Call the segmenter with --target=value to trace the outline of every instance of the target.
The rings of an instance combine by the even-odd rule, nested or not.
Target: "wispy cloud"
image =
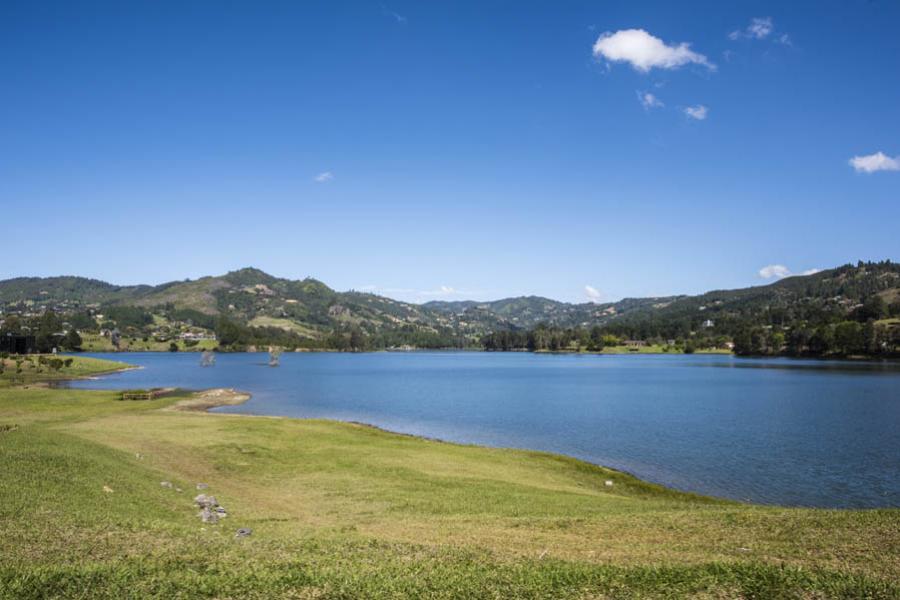
[[[756,17],[743,29],[734,30],[728,34],[728,38],[733,41],[745,39],[754,40],[763,40],[769,38],[779,43],[786,45],[791,45],[791,39],[789,35],[785,33],[776,33],[773,19],[770,17]]]
[[[425,296],[444,297],[458,295],[462,293],[451,286],[444,285],[440,285],[437,289],[431,290],[422,290],[417,293],[420,295]]]
[[[873,154],[861,156],[855,156],[849,160],[849,164],[859,173],[865,173],[869,174],[880,171],[900,171],[900,156],[894,157],[887,156],[880,151]]]
[[[693,51],[688,43],[682,43],[675,45],[668,45],[660,39],[641,29],[629,29],[613,32],[606,32],[599,36],[593,47],[594,57],[612,62],[627,62],[635,69],[642,72],[647,72],[654,68],[667,69],[675,69],[688,64],[698,64],[714,71],[716,67],[704,55]]]
[[[660,108],[664,106],[664,103],[655,95],[649,92],[641,92],[637,91],[637,96],[640,103],[644,109],[649,110],[653,108]]]
[[[408,19],[404,16],[396,12],[391,10],[383,4],[381,5],[382,13],[394,19],[397,24],[404,25],[408,24]]]
[[[772,17],[762,17],[760,18],[753,18],[750,23],[745,29],[732,31],[728,36],[730,40],[736,40],[744,38],[749,39],[763,39],[767,37],[773,32],[774,28]]]
[[[698,105],[694,106],[687,106],[684,110],[685,115],[692,119],[697,120],[705,120],[708,115],[708,108],[703,105]]]
[[[786,265],[774,264],[763,267],[758,273],[761,278],[766,279],[779,279],[795,275]],[[821,269],[817,268],[812,268],[800,272],[799,275],[806,276],[815,274],[821,272]]]
[[[589,302],[597,303],[601,301],[604,295],[601,291],[589,285],[584,285],[584,292]]]
[[[332,181],[334,178],[334,174],[330,171],[326,171],[318,174],[313,178],[316,183],[326,183]]]

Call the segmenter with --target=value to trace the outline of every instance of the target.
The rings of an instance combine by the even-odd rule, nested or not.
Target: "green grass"
[[[119,402],[117,393],[32,387],[0,390],[0,598],[89,597],[128,598],[628,598],[697,596],[711,598],[896,598],[900,592],[900,510],[849,511],[794,509],[746,505],[675,492],[611,470],[552,454],[450,444],[393,434],[365,426],[326,421],[242,417],[166,410],[178,396],[138,402]],[[230,514],[217,525],[202,525],[191,503],[197,482],[205,482]],[[252,527],[252,537],[235,539],[237,527]],[[169,480],[183,492],[159,486]]]
[[[605,346],[598,354],[611,354],[615,355],[624,354],[683,354],[683,349],[673,346],[654,344],[637,347],[617,346]],[[702,348],[695,351],[698,354],[732,354],[731,350],[719,348]],[[574,347],[559,352],[564,353],[585,353],[590,354],[595,352],[589,351],[583,348],[578,348]],[[538,351],[538,353],[551,352],[549,351]]]
[[[20,357],[18,363],[16,355],[12,355],[5,359],[0,359],[3,367],[0,377],[0,388],[58,380],[80,378],[119,370],[130,366],[124,363],[88,357],[68,355],[35,355]],[[56,370],[40,362],[42,357],[49,360],[55,358],[65,361],[71,359],[71,364]]]
[[[150,338],[145,342],[143,338],[123,336],[120,345],[120,349],[126,351],[151,351],[162,352],[169,351],[171,341],[160,341]],[[115,352],[116,348],[112,344],[109,338],[95,334],[82,334],[82,350],[88,352]],[[218,347],[218,342],[214,340],[199,340],[195,346],[187,346],[183,340],[174,340],[178,347],[179,351],[196,351],[211,350]]]
[[[273,317],[260,315],[255,317],[247,323],[252,327],[276,327],[284,330],[293,332],[306,337],[317,339],[323,337],[323,333],[313,328],[297,322],[290,319]]]

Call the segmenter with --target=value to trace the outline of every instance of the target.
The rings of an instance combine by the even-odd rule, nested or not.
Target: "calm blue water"
[[[221,354],[213,368],[200,368],[198,354],[141,353],[98,356],[125,360],[145,368],[90,381],[72,382],[72,387],[105,388],[176,386],[188,388],[233,387],[254,394],[249,403],[219,411],[361,421],[395,431],[459,442],[554,451],[623,470],[647,480],[688,491],[762,503],[834,507],[900,507],[900,365],[776,359],[739,359],[727,356],[606,356],[536,355],[524,353],[425,352],[356,354],[284,354],[280,368],[267,368],[265,354]]]

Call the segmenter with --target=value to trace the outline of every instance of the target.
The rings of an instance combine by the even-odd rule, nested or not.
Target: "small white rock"
[[[614,484],[615,483],[611,480],[606,480],[605,482],[605,486],[610,487],[612,487]]]

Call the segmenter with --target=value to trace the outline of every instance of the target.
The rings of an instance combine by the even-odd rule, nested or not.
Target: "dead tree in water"
[[[209,367],[214,366],[215,362],[215,355],[209,350],[204,350],[201,356],[200,367]]]
[[[276,367],[280,365],[280,361],[281,349],[273,347],[269,347],[269,361],[268,365],[271,367]]]

